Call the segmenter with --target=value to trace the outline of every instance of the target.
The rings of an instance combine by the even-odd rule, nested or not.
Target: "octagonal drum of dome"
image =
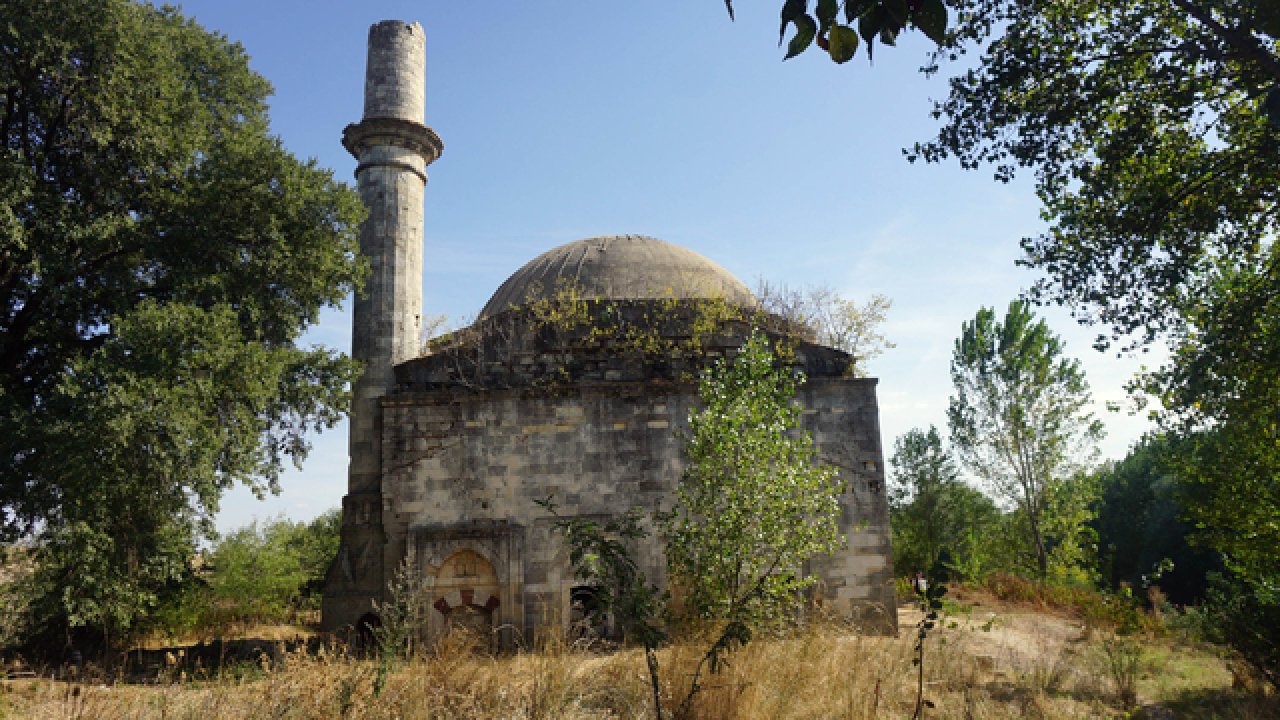
[[[638,235],[617,235],[588,238],[562,245],[539,255],[511,275],[497,290],[481,311],[482,319],[551,295],[567,284],[576,287],[586,296],[617,300],[658,299],[722,298],[737,305],[754,306],[758,303],[748,288],[724,268],[697,252],[656,238]]]

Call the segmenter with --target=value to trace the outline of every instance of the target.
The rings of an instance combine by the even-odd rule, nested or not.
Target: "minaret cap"
[[[344,129],[342,141],[344,147],[362,163],[356,170],[357,177],[369,158],[364,153],[379,146],[392,146],[409,150],[422,156],[422,169],[438,158],[444,147],[438,135],[423,123],[425,103],[425,34],[420,24],[388,19],[372,25],[369,31],[363,118],[360,122],[349,125]],[[425,180],[425,171],[413,168]]]

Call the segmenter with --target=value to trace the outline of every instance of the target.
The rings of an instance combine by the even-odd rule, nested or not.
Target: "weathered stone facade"
[[[564,619],[575,582],[548,515],[534,502],[553,494],[563,515],[608,516],[635,507],[665,510],[684,465],[678,436],[697,400],[692,383],[618,382],[559,389],[551,398],[510,389],[462,395],[446,390],[398,393],[384,402],[385,524],[389,540],[385,563],[399,562],[412,542],[432,599],[445,595],[432,580],[451,553],[470,548],[493,560],[502,592],[492,620],[495,627],[532,630],[548,619]],[[888,563],[888,525],[884,502],[873,379],[814,378],[798,394],[806,409],[803,419],[823,460],[840,465],[843,485],[841,528],[849,537],[848,552],[817,560],[813,569],[824,579],[823,599],[841,613],[863,617],[871,628],[892,627],[892,618],[881,614],[893,606],[891,569]],[[638,547],[638,562],[650,578],[663,581],[666,563],[658,542]]]
[[[739,319],[720,319],[690,342],[703,302],[748,307],[755,301],[738,280],[702,256],[652,238],[621,236],[588,239],[553,249],[525,265],[500,287],[475,324],[421,358],[405,354],[410,332],[416,349],[420,295],[407,276],[421,267],[421,187],[426,175],[385,162],[375,174],[365,166],[368,148],[347,131],[348,147],[361,158],[360,185],[371,212],[362,240],[376,267],[394,267],[372,277],[362,315],[358,306],[354,353],[368,364],[353,407],[350,488],[344,503],[343,544],[328,577],[323,623],[331,629],[357,622],[372,610],[393,570],[411,558],[427,601],[431,633],[457,621],[493,630],[502,646],[523,645],[540,627],[565,625],[578,587],[550,518],[535,502],[553,495],[562,515],[605,517],[638,508],[667,509],[684,464],[680,434],[697,403],[695,374],[709,362],[737,351],[751,328]],[[823,604],[876,630],[896,629],[888,519],[874,380],[848,377],[849,356],[831,348],[801,343],[793,361],[809,380],[800,388],[804,428],[812,433],[821,461],[839,467],[845,552],[813,560]],[[569,284],[586,295],[587,318],[559,325],[538,319],[527,303]],[[405,33],[382,22],[371,30],[370,82],[388,72],[384,59],[401,52]],[[635,548],[639,564],[654,580],[665,581],[665,558],[656,538]],[[422,110],[368,89],[364,125],[369,122],[370,98],[403,114]],[[435,154],[385,132],[386,145],[429,161]],[[671,352],[637,347],[628,331],[639,327]],[[391,205],[383,200],[390,184],[408,187]],[[417,214],[405,207],[417,190]],[[375,53],[373,45],[385,42],[395,49]]]
[[[326,624],[345,623],[371,609],[371,599],[380,595],[386,583],[381,551],[386,539],[381,524],[381,398],[394,386],[393,365],[418,355],[421,307],[423,204],[427,165],[437,158],[443,147],[436,133],[422,124],[424,109],[425,35],[420,25],[387,20],[370,28],[363,120],[344,129],[343,144],[358,160],[356,175],[361,196],[371,215],[361,228],[360,245],[371,266],[365,290],[354,299],[352,356],[364,364],[364,373],[354,385],[349,443],[349,491],[343,502],[343,547],[322,603]]]

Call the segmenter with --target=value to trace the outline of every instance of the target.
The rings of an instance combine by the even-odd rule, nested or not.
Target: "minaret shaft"
[[[443,150],[438,136],[424,124],[425,37],[420,24],[386,20],[370,27],[363,120],[344,129],[343,144],[359,162],[356,171],[360,195],[370,214],[360,230],[360,247],[371,268],[362,291],[356,295],[353,310],[352,356],[363,364],[362,374],[354,385],[350,423],[348,493],[343,502],[342,546],[327,579],[323,625],[331,629],[355,622],[382,594],[386,581],[382,558],[386,539],[382,528],[381,399],[394,389],[394,365],[419,355],[422,304],[424,191],[427,179],[426,168]]]

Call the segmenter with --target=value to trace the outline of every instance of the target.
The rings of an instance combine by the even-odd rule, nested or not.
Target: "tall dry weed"
[[[389,672],[380,693],[375,693],[376,663],[327,648],[315,653],[286,652],[252,672],[226,673],[207,680],[174,679],[161,685],[30,682],[6,682],[0,697],[0,716],[39,720],[75,718],[110,720],[163,718],[167,720],[347,718],[352,720],[500,718],[518,720],[652,720],[653,712],[643,651],[627,648],[611,654],[592,654],[570,646],[549,644],[540,651],[497,657],[477,651],[465,636],[447,636]],[[775,720],[804,719],[866,720],[909,717],[915,702],[915,678],[912,671],[912,638],[860,636],[839,625],[816,625],[784,638],[759,638],[730,656],[728,668],[704,679],[703,689],[691,707],[691,720]],[[1096,644],[1064,651],[1046,646],[1001,654],[990,662],[979,662],[990,646],[976,647],[976,638],[989,643],[987,635],[960,630],[940,632],[926,677],[928,696],[936,705],[925,713],[930,720],[1010,720],[1025,718],[1090,718],[1114,715],[1107,672],[1095,662]],[[666,706],[678,706],[705,646],[690,642],[660,650]]]
[[[1128,711],[1137,704],[1137,694],[1138,682],[1143,668],[1145,655],[1140,639],[1133,636],[1114,634],[1101,640],[1100,645],[1103,662],[1114,687],[1116,700],[1119,704],[1121,710]]]

